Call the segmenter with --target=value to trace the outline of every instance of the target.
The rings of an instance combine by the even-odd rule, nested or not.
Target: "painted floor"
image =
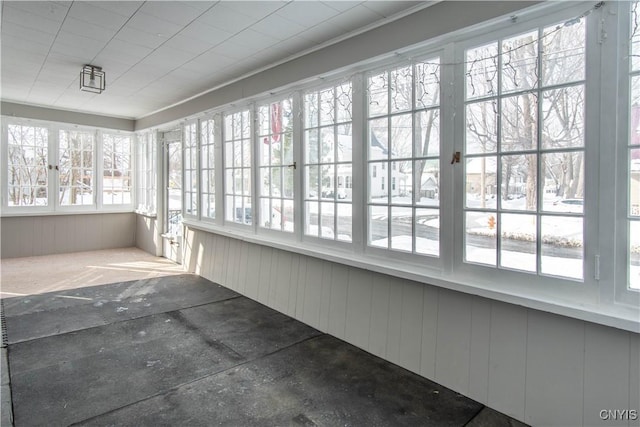
[[[9,425],[12,415],[15,426],[122,425],[149,426],[454,426],[523,426],[517,422],[478,403],[220,286],[194,275],[176,274],[165,276],[7,297],[2,300],[3,319],[7,334],[2,351],[2,426]]]

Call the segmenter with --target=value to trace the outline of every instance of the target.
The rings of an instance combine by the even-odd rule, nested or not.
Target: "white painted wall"
[[[86,214],[4,217],[0,219],[1,242],[0,257],[5,258],[24,257],[124,247],[134,246],[136,230],[135,213],[104,213],[102,214]]]
[[[574,426],[585,425],[638,426],[640,421],[602,421],[598,415],[601,409],[640,409],[640,335],[616,329],[392,277],[307,256],[187,228],[185,236],[185,266],[188,270],[229,288],[434,381],[528,424]]]

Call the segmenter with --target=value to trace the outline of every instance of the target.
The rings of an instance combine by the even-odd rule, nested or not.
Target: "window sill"
[[[269,237],[194,221],[185,220],[183,225],[198,230],[208,232],[250,243],[257,244],[300,254],[395,277],[507,303],[616,328],[640,334],[640,308],[618,304],[597,304],[564,298],[560,301],[557,296],[543,294],[531,285],[526,291],[518,290],[510,291],[487,281],[484,282],[468,274],[443,275],[440,270],[430,269],[405,262],[368,255],[364,255],[295,241],[276,240]]]
[[[138,210],[134,210],[134,213],[141,216],[149,218],[157,218],[157,213],[149,213],[144,211]]]
[[[1,218],[10,217],[30,217],[53,216],[78,215],[108,214],[130,213],[134,213],[133,208],[92,210],[73,210],[49,211],[41,210],[43,211],[34,210],[26,211],[22,210],[16,211],[4,208],[0,216]]]

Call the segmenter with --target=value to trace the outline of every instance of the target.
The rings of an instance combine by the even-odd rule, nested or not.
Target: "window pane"
[[[497,117],[498,109],[496,100],[489,100],[491,101],[478,102],[466,105],[466,143],[465,150],[466,154],[472,154],[491,153],[496,151],[497,147]]]
[[[630,221],[629,226],[629,286],[633,289],[640,289],[640,221]]]
[[[391,248],[397,250],[412,252],[413,231],[412,228],[413,217],[411,208],[397,207],[392,207],[391,210],[392,215],[391,218],[391,233],[392,237],[391,242]]]
[[[543,78],[543,84],[545,86],[583,80],[585,73],[585,19],[581,19],[579,22],[569,26],[551,26],[544,29],[543,38],[542,74]]]
[[[537,268],[536,264],[537,256],[536,242],[537,230],[536,225],[537,219],[536,215],[500,214],[501,231],[500,236],[501,249],[500,254],[502,267],[533,272],[536,272]]]
[[[309,166],[305,168],[305,182],[306,186],[305,197],[309,199],[318,199],[319,195],[319,170],[318,166]]]
[[[8,206],[48,206],[48,130],[44,128],[16,125],[8,125],[8,168],[6,177],[8,184]]]
[[[502,92],[526,90],[534,88],[537,86],[538,75],[537,70],[538,46],[538,32],[534,31],[529,33],[504,40],[502,43]]]
[[[305,202],[305,234],[312,236],[319,236],[319,216],[320,208],[318,202]]]
[[[416,149],[415,156],[417,157],[438,156],[440,151],[440,124],[439,109],[433,110],[423,111],[415,114],[414,118]]]
[[[412,170],[411,172],[412,162],[408,161],[396,161],[390,163],[391,167],[391,181],[388,192],[391,194],[391,204],[412,204],[412,199],[411,195],[413,194],[412,185]]]
[[[411,108],[413,103],[412,100],[412,67],[405,67],[397,69],[391,71],[390,76],[390,86],[391,90],[390,94],[391,98],[391,112],[405,111]]]
[[[352,242],[352,224],[353,220],[352,209],[352,205],[349,203],[338,203],[337,206],[337,239],[343,241]]]
[[[640,76],[633,76],[631,79],[631,83],[630,128],[630,136],[629,141],[630,145],[640,145]],[[640,43],[640,34],[638,34],[638,43]],[[635,58],[637,59],[640,65],[640,58]]]
[[[388,113],[388,75],[386,72],[369,77],[367,90],[369,101],[368,111],[369,113],[369,117],[371,117]]]
[[[416,108],[421,109],[439,105],[440,101],[440,63],[439,58],[428,59],[425,63],[420,62],[416,64]]]
[[[321,220],[320,235],[322,238],[333,239],[335,238],[335,204],[331,202],[321,202]]]
[[[369,206],[369,221],[368,225],[369,235],[369,243],[371,246],[387,248],[389,244],[388,239],[388,206]]]
[[[501,151],[515,151],[537,149],[537,95],[532,93],[502,98],[501,133]]]
[[[632,149],[630,152],[630,165],[629,169],[630,173],[629,180],[630,214],[631,216],[640,217],[640,149]]]
[[[391,152],[392,158],[408,158],[412,156],[412,115],[406,113],[405,115],[395,116],[391,118]]]
[[[382,169],[386,162],[369,163],[369,175],[368,179],[369,183],[369,201],[376,203],[388,203],[388,184],[387,182],[388,178],[387,171]]]
[[[497,43],[492,43],[466,51],[466,99],[471,99],[493,95],[497,94],[498,72],[497,74],[498,62],[498,47]]]
[[[352,120],[352,91],[350,82],[336,87],[337,115],[337,121],[341,123],[348,122]]]
[[[465,261],[470,262],[495,266],[496,264],[496,240],[497,218],[495,213],[485,212],[466,212],[465,219]]]
[[[352,168],[351,164],[348,165],[338,165],[337,168],[338,185],[337,190],[337,198],[340,200],[352,200]]]
[[[419,179],[415,201],[417,205],[428,206],[439,206],[439,182],[440,176],[438,159],[431,159],[429,160],[419,160],[414,163],[414,170],[416,179]],[[413,192],[410,187],[404,191],[410,194]]]
[[[466,189],[465,206],[469,208],[492,209],[496,209],[497,183],[497,172],[496,157],[482,157],[467,159],[465,171],[466,179]]]
[[[530,155],[510,155],[501,157],[502,186],[501,191],[501,208],[511,210],[520,210],[537,211],[537,155],[532,154]]]
[[[321,156],[321,163],[330,163],[336,160],[334,129],[334,127],[329,127],[327,128],[322,128],[320,132],[321,132],[320,152]]]
[[[308,163],[317,163],[319,158],[318,155],[319,150],[318,141],[318,129],[312,129],[305,131],[305,161]]]
[[[569,152],[551,153],[542,155],[542,172],[545,178],[544,195],[542,199],[542,209],[546,211],[579,213],[583,213],[584,181],[584,153],[581,151]]]
[[[314,127],[318,125],[318,95],[314,92],[305,95],[305,103],[304,107],[305,111],[305,121],[304,125],[306,129],[307,128]]]
[[[579,279],[583,279],[583,219],[572,217],[560,217],[542,216],[541,221],[542,243],[542,257],[541,261],[542,273],[555,276]]]
[[[69,206],[90,205],[94,203],[94,199],[93,192],[94,188],[93,169],[91,168],[93,164],[93,149],[95,141],[94,133],[62,130],[60,133],[60,140],[65,142],[60,144],[59,151],[59,203],[63,206]]]
[[[335,121],[335,113],[334,96],[334,92],[332,88],[327,90],[320,92],[320,125],[324,125],[333,124]]]
[[[439,210],[435,209],[416,209],[415,217],[416,253],[438,256],[439,254],[439,233],[440,227],[439,214]]]
[[[337,161],[342,162],[352,162],[352,142],[351,125],[346,125],[344,126],[337,126]]]
[[[543,91],[542,96],[543,101],[542,106],[542,136],[543,148],[548,149],[559,148],[580,147],[584,146],[584,85],[579,85],[555,90]]]
[[[388,122],[387,118],[382,118],[384,119],[369,120],[369,148],[368,146],[369,159],[374,160],[388,158],[389,153],[388,148],[389,137],[388,126]]]

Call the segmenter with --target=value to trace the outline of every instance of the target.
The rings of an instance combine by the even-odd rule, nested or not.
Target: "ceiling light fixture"
[[[97,66],[91,65],[84,65],[80,73],[80,90],[100,94],[105,90],[106,84],[105,79],[106,75],[102,68]]]

